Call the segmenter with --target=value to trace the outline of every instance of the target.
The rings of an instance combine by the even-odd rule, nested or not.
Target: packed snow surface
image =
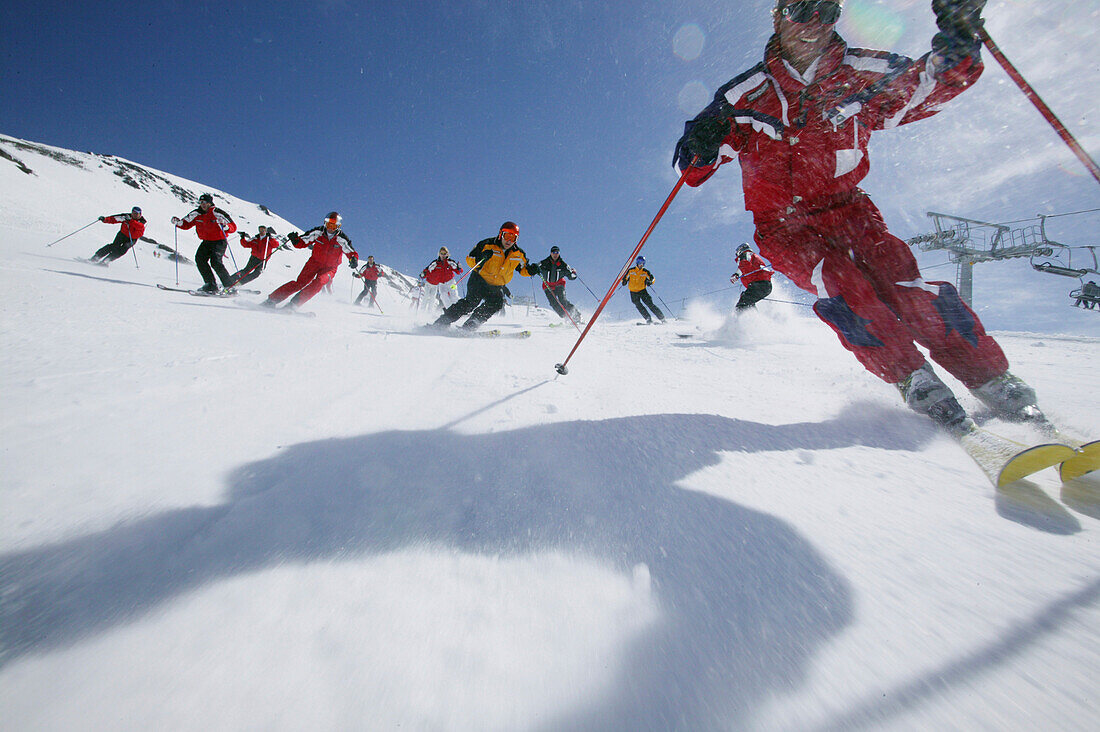
[[[1096,729],[1096,671],[1100,664],[1100,482],[1095,475],[1062,485],[1053,469],[997,491],[959,447],[902,406],[894,389],[867,374],[805,307],[768,301],[743,318],[697,306],[663,327],[600,319],[560,377],[554,370],[579,335],[541,308],[512,307],[491,324],[505,331],[531,329],[528,339],[450,338],[411,331],[431,315],[415,313],[397,288],[380,287],[383,314],[349,304],[360,285],[344,266],[333,287],[303,307],[313,318],[249,309],[263,294],[216,300],[155,289],[176,282],[175,263],[145,243],[107,268],[77,262],[113,237],[117,227],[98,224],[51,247],[46,244],[100,216],[142,205],[157,241],[172,242],[169,218],[191,207],[159,189],[140,192],[117,177],[24,152],[29,174],[2,160],[0,183],[0,375],[6,408],[0,421],[0,716],[8,729],[426,729],[502,730]],[[1100,437],[1100,394],[1094,379],[1100,338],[997,332],[1016,373],[1035,386],[1048,413],[1074,432]],[[305,253],[280,251],[255,286],[265,294],[297,273]],[[260,223],[295,228],[221,193],[218,201],[251,231]],[[572,283],[569,296],[589,315],[596,302]],[[201,285],[193,266],[180,264],[181,286]],[[179,232],[181,254],[194,255],[194,232]],[[610,273],[584,273],[589,281],[611,282]]]

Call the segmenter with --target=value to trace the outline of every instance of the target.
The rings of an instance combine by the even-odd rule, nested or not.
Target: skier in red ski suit
[[[273,308],[290,296],[294,295],[287,307],[293,309],[308,301],[333,279],[343,256],[347,257],[350,268],[355,269],[358,263],[358,255],[349,238],[341,229],[342,218],[335,212],[330,212],[321,226],[311,229],[301,236],[293,231],[288,237],[295,248],[312,247],[312,253],[296,279],[286,283],[271,293],[263,305]]]
[[[283,243],[278,239],[274,229],[260,225],[258,229],[257,237],[253,239],[248,237],[244,232],[240,233],[241,245],[251,251],[251,255],[245,266],[231,277],[235,286],[253,281],[260,276],[273,253]]]
[[[817,296],[813,311],[836,332],[844,346],[871,372],[898,387],[907,404],[953,432],[969,432],[973,424],[953,395],[928,364],[917,343],[997,414],[1018,420],[1041,419],[1033,389],[1009,372],[1005,355],[949,282],[925,282],[906,243],[889,233],[877,208],[857,185],[869,171],[867,148],[871,133],[926,118],[978,80],[982,70],[978,32],[985,0],[936,0],[932,2],[938,28],[930,53],[915,61],[895,54],[849,47],[834,30],[842,4],[825,0],[777,0],[773,13],[775,33],[765,47],[764,60],[719,88],[712,103],[689,123],[676,148],[675,161],[690,186],[700,186],[721,166],[737,157],[741,168],[746,209],[753,215],[759,252],[799,287]]]
[[[465,270],[454,260],[449,257],[449,250],[445,245],[439,249],[438,257],[423,269],[420,275],[422,289],[427,293],[427,301],[432,304],[438,300],[444,310],[459,301],[458,286],[454,278]]]
[[[735,306],[737,311],[753,308],[757,302],[767,297],[772,291],[771,281],[773,274],[772,270],[762,258],[751,250],[750,245],[746,243],[739,246],[735,252],[737,264],[739,271],[733,274],[730,279],[733,283],[740,282],[745,288]]]
[[[353,277],[360,278],[363,282],[363,289],[356,299],[353,304],[358,305],[365,298],[369,296],[370,300],[368,305],[373,304],[381,311],[381,309],[377,302],[377,282],[380,277],[388,277],[381,265],[376,264],[372,255],[367,258],[366,264],[360,271],[353,273]]]
[[[130,213],[122,213],[105,217],[99,217],[100,222],[111,224],[121,224],[120,229],[114,240],[100,249],[91,257],[90,261],[106,264],[121,257],[135,245],[136,241],[144,234],[146,222],[139,207],[134,206]]]
[[[228,213],[214,206],[212,194],[205,193],[200,196],[198,207],[181,219],[173,217],[171,222],[179,228],[185,230],[195,228],[200,241],[195,257],[196,265],[205,283],[201,291],[209,293],[217,293],[217,285],[214,276],[215,272],[227,290],[233,287],[233,281],[222,262],[228,246],[226,236],[237,231],[237,226]]]

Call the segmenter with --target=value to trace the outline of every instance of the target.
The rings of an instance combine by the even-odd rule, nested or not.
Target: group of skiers
[[[536,264],[527,261],[526,253],[518,247],[518,225],[509,221],[502,225],[497,237],[480,241],[466,258],[472,270],[466,297],[459,297],[458,284],[463,268],[451,258],[447,246],[440,247],[439,256],[421,271],[418,285],[429,302],[439,302],[445,313],[434,324],[447,326],[468,313],[474,313],[464,326],[473,330],[502,308],[509,281],[516,270],[524,276],[542,275],[542,288],[549,305],[558,316],[578,325],[582,319],[580,312],[566,297],[565,282],[577,278],[576,270],[565,262],[557,245],[551,247],[548,256]],[[221,262],[228,247],[227,235],[238,231],[230,214],[214,205],[212,194],[201,194],[197,207],[184,217],[171,219],[179,229],[195,229],[200,239],[195,262],[205,283],[199,291],[211,294],[219,293],[216,275],[227,293],[259,277],[274,253],[283,243],[273,227],[261,225],[255,238],[241,231],[240,244],[251,252],[248,262],[231,276]],[[349,237],[342,231],[342,217],[335,211],[328,214],[322,224],[300,235],[292,231],[287,237],[294,248],[311,248],[311,257],[296,278],[273,291],[263,305],[274,308],[293,295],[286,307],[297,308],[331,283],[344,256],[354,271],[359,259]],[[753,305],[771,292],[771,268],[744,243],[735,251],[740,272],[731,276],[731,283],[740,280],[746,288],[736,305],[738,312]],[[124,255],[144,233],[146,222],[139,207],[134,207],[130,213],[98,218],[101,222],[121,225],[114,240],[97,251],[89,261],[107,263]],[[631,300],[646,323],[665,320],[665,314],[654,304],[648,289],[654,280],[641,255],[624,275],[621,284],[629,289]],[[352,274],[364,283],[354,305],[369,297],[369,304],[381,309],[377,302],[377,281],[388,276],[370,255],[363,267]]]
[[[842,12],[843,0],[776,0],[772,10],[773,32],[764,49],[764,59],[719,88],[710,104],[687,124],[674,152],[674,162],[688,186],[701,186],[729,161],[739,160],[746,209],[752,214],[758,255],[746,243],[735,252],[738,270],[730,279],[746,286],[736,308],[746,310],[771,292],[772,267],[816,298],[813,309],[869,372],[897,386],[906,405],[956,434],[973,430],[974,423],[916,345],[966,386],[997,415],[1018,420],[1044,421],[1032,388],[1009,372],[1006,356],[950,282],[925,281],[907,244],[887,231],[882,215],[858,185],[869,171],[868,145],[871,133],[927,118],[975,83],[982,72],[980,31],[985,0],[931,0],[937,27],[929,52],[919,59],[848,46],[834,28]],[[468,314],[462,328],[475,329],[503,307],[506,287],[516,272],[528,278],[543,273],[543,290],[556,313],[577,320],[580,314],[565,297],[565,281],[577,277],[554,247],[545,261],[531,262],[518,244],[519,226],[507,220],[495,235],[479,242],[465,259],[470,270],[466,295],[458,298],[455,277],[463,272],[445,247],[421,275],[446,309],[432,325],[443,329]],[[290,238],[295,247],[313,247],[313,253],[297,279],[275,289],[266,303],[273,306],[292,296],[291,307],[306,301],[332,279],[343,256],[354,269],[358,256],[334,211],[321,226]],[[196,210],[172,223],[183,229],[195,228],[202,241],[196,259],[208,291],[216,291],[215,271],[226,289],[238,282],[221,267],[226,235],[236,230],[232,219],[205,194]],[[653,277],[641,256],[621,279],[646,322],[665,317],[647,292]],[[139,209],[104,220],[123,225],[115,241],[95,254],[98,259],[117,258],[131,246],[145,226]],[[262,263],[271,253],[264,247],[252,257]],[[377,276],[363,274],[364,293]],[[257,265],[251,259],[244,276],[254,273]]]

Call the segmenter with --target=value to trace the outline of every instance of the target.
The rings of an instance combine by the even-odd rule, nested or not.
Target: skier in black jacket
[[[575,323],[579,322],[581,318],[580,313],[573,304],[568,301],[565,294],[565,281],[577,278],[576,271],[561,259],[558,246],[552,246],[548,257],[539,263],[539,271],[543,279],[543,289],[549,303],[559,317],[568,317]]]

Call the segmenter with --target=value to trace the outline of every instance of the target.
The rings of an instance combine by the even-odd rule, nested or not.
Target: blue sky
[[[602,3],[572,1],[482,2],[262,2],[30,3],[8,8],[0,35],[1,131],[15,136],[75,149],[119,155],[263,203],[304,228],[336,208],[360,251],[407,271],[417,271],[443,243],[462,254],[507,218],[520,223],[520,245],[540,260],[553,243],[601,296],[676,180],[669,160],[684,121],[707,102],[716,87],[756,61],[770,30],[769,0]],[[896,233],[904,238],[930,230],[925,211],[938,210],[995,221],[1098,207],[1098,191],[997,68],[935,120],[892,132],[872,148],[872,175],[864,182]],[[728,286],[733,246],[751,237],[751,221],[741,207],[739,171],[730,166],[702,189],[681,194],[645,249],[665,301]],[[990,0],[990,28],[1032,81],[1053,83],[1040,90],[1093,151],[1096,147],[1096,69],[1089,67],[1062,96],[1063,79],[1048,55],[1035,52],[1035,38],[1048,37],[1085,53],[1096,41],[1097,9],[1063,1]],[[935,31],[927,0],[849,0],[839,29],[850,43],[920,55]],[[990,178],[988,161],[1010,147],[1022,165]],[[1094,214],[1068,235],[1085,235],[1099,223]],[[1007,308],[989,312],[1003,328],[1012,317]],[[1001,271],[978,281],[1021,281]]]

